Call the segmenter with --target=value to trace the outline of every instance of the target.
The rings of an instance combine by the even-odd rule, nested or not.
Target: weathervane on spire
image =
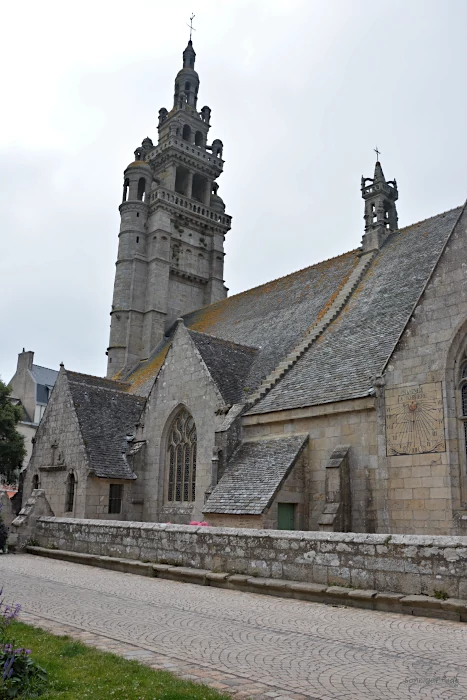
[[[196,31],[192,24],[193,20],[195,17],[195,15],[193,13],[190,18],[190,24],[186,23],[188,24],[186,25],[190,27],[190,42],[192,39],[192,31]]]
[[[378,149],[378,148],[377,146],[374,150],[377,156],[377,160],[379,163],[379,159],[380,151]]]

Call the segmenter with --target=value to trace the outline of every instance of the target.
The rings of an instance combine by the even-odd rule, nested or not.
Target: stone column
[[[210,201],[212,189],[212,181],[207,179],[206,181],[204,197],[204,204],[208,206],[210,206]]]
[[[189,171],[187,179],[186,194],[187,197],[190,198],[192,197],[192,192],[193,176],[193,172]]]

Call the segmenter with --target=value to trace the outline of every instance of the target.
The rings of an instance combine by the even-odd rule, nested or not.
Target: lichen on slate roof
[[[127,444],[126,436],[134,432],[135,425],[138,421],[145,403],[145,399],[128,393],[128,385],[111,380],[85,375],[65,370],[82,437],[88,457],[91,470],[97,477],[119,479],[136,479],[135,475],[129,466],[124,455]]]
[[[258,515],[265,511],[269,506],[297,460],[308,441],[308,435],[295,435],[243,443],[234,453],[223,476],[213,491],[203,509],[204,513],[254,514]]]
[[[233,343],[258,349],[242,387],[251,391],[259,385],[263,377],[270,373],[281,360],[299,341],[308,328],[317,321],[348,278],[358,261],[358,250],[337,257],[311,266],[276,280],[225,299],[183,316],[186,328]],[[148,360],[143,362],[122,378],[132,384],[130,392],[147,395],[168,351],[170,339],[165,338],[153,352]]]
[[[326,403],[365,396],[372,387],[373,379],[382,369],[412,313],[413,309],[460,214],[460,207],[400,230],[390,235],[342,312],[297,363],[265,397],[251,409],[250,413],[261,413]]]

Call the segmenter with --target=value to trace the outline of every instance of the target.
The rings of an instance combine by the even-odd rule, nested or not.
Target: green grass
[[[155,671],[135,661],[129,661],[110,653],[102,652],[65,636],[56,636],[34,627],[14,621],[9,630],[9,637],[14,639],[18,645],[32,650],[32,657],[36,662],[47,670],[49,681],[47,689],[39,696],[41,700],[203,700],[226,700],[227,696],[218,693],[204,686],[180,680],[168,672],[162,671]]]

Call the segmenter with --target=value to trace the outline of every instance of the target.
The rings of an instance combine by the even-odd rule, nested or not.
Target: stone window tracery
[[[183,408],[177,414],[173,420],[169,431],[167,455],[168,472],[168,482],[167,501],[172,502],[191,502],[195,500],[196,482],[196,458],[197,442],[196,427],[193,419],[189,412]]]

